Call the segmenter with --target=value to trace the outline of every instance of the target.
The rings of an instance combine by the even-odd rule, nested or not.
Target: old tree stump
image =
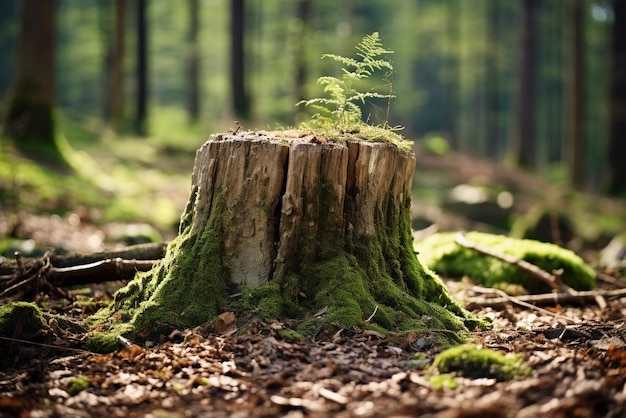
[[[95,344],[112,344],[104,336],[125,334],[137,339],[151,338],[173,330],[213,324],[220,313],[233,310],[239,319],[249,315],[279,319],[299,319],[299,331],[306,333],[321,324],[366,327],[378,330],[423,330],[456,331],[475,326],[475,320],[453,300],[439,278],[421,266],[414,252],[410,223],[411,184],[415,166],[415,157],[411,151],[390,143],[361,141],[327,142],[296,131],[260,132],[214,135],[197,151],[189,200],[181,219],[178,236],[169,246],[165,258],[149,272],[137,274],[134,280],[116,293],[112,305],[94,316]]]

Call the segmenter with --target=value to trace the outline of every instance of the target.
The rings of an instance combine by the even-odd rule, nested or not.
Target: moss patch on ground
[[[497,351],[468,344],[464,344],[447,349],[436,356],[432,366],[436,368],[442,373],[457,373],[465,377],[472,378],[494,378],[499,381],[504,381],[509,380],[517,376],[524,376],[530,374],[530,369],[523,362],[520,356],[512,354],[505,355]]]
[[[70,380],[67,385],[67,390],[70,395],[74,396],[86,389],[90,386],[90,382],[88,378],[83,376],[78,376],[80,377],[75,377]]]
[[[459,278],[466,276],[487,287],[496,287],[503,283],[519,285],[530,291],[543,290],[547,286],[528,273],[509,263],[461,246],[455,242],[455,232],[447,232],[434,234],[420,242],[415,243],[415,250],[419,253],[418,257],[422,263],[444,277]],[[550,273],[558,269],[563,269],[562,279],[565,284],[577,290],[588,290],[593,288],[595,275],[592,269],[579,257],[571,251],[555,245],[531,240],[514,239],[504,236],[473,232],[465,234],[467,239],[497,251],[529,262]]]

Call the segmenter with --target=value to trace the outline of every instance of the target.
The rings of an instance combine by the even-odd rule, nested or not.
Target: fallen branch
[[[478,293],[492,294],[496,294],[500,296],[500,298],[470,298],[466,303],[466,309],[473,309],[481,307],[503,307],[511,303],[521,306],[543,313],[543,314],[558,318],[570,323],[575,323],[576,321],[561,315],[552,312],[535,305],[527,300],[527,296],[539,296],[537,295],[532,295],[512,296],[499,289],[485,288],[477,286],[473,286],[471,289]],[[501,302],[500,304],[493,304],[492,301]],[[554,294],[546,294],[550,296]],[[481,302],[485,304],[477,303]]]
[[[115,251],[110,251],[88,254],[72,254],[65,256],[56,256],[47,252],[43,257],[37,259],[25,260],[17,253],[15,266],[3,267],[3,271],[12,273],[0,275],[0,299],[20,292],[25,293],[36,293],[42,290],[54,290],[61,286],[69,286],[132,279],[136,272],[150,270],[157,260],[164,256],[167,244],[163,243],[156,244],[142,244]]]
[[[106,251],[88,254],[75,253],[64,256],[55,256],[52,262],[55,267],[66,267],[87,264],[102,260],[119,258],[125,260],[156,260],[164,257],[168,243],[148,243],[146,244],[139,244],[126,247],[116,250]]]
[[[513,296],[508,295],[504,292],[498,289],[490,289],[480,288],[479,293],[488,293],[497,294],[501,297],[476,297],[468,298],[465,305],[467,309],[474,309],[486,307],[500,308],[512,303],[522,306],[536,308],[540,305],[573,304],[576,303],[583,304],[592,301],[596,301],[598,297],[612,299],[626,297],[626,288],[619,289],[586,291],[566,292]],[[474,290],[478,289],[476,286]]]
[[[132,279],[137,271],[149,271],[156,262],[156,260],[126,260],[119,257],[114,259],[106,259],[83,265],[67,267],[50,267],[49,273],[52,283],[58,286],[66,286],[91,283],[99,283],[109,281]]]

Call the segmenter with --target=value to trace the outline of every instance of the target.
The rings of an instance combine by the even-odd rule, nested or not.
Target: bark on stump
[[[321,321],[349,326],[371,327],[380,330],[415,329],[463,330],[473,319],[452,299],[440,279],[419,264],[413,249],[410,222],[411,184],[415,166],[415,155],[392,144],[360,141],[337,143],[321,143],[314,137],[287,131],[213,135],[197,152],[189,201],[182,216],[178,236],[170,245],[165,259],[148,273],[142,273],[117,293],[110,309],[99,316],[100,328],[114,332],[129,332],[136,338],[155,334],[155,323],[178,328],[194,327],[212,321],[222,312],[235,309],[239,316],[246,312],[270,318],[311,318],[301,330]]]

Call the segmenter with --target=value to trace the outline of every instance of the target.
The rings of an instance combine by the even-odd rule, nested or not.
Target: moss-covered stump
[[[436,233],[414,245],[421,263],[444,277],[455,278],[468,277],[487,287],[497,287],[506,284],[519,285],[531,292],[542,292],[551,290],[547,284],[539,280],[530,273],[514,265],[472,249],[463,247],[455,241],[456,232]],[[571,251],[555,245],[527,239],[517,239],[504,236],[475,232],[464,234],[467,239],[497,252],[526,261],[549,273],[559,269],[563,269],[561,277],[563,283],[577,290],[588,290],[593,288],[595,275],[592,269],[579,257]]]
[[[413,152],[391,144],[360,141],[328,142],[292,131],[288,132],[249,132],[236,135],[225,134],[213,135],[197,152],[192,178],[191,195],[180,224],[179,235],[169,246],[165,258],[149,272],[141,274],[116,293],[112,305],[91,319],[95,330],[91,343],[109,345],[112,335],[124,333],[134,339],[151,338],[172,328],[185,328],[211,324],[220,313],[233,310],[241,318],[248,315],[280,319],[301,319],[299,331],[311,330],[321,322],[331,325],[370,327],[380,330],[430,330],[461,331],[478,323],[453,300],[439,278],[421,266],[414,253],[410,225],[411,184],[415,163]]]

